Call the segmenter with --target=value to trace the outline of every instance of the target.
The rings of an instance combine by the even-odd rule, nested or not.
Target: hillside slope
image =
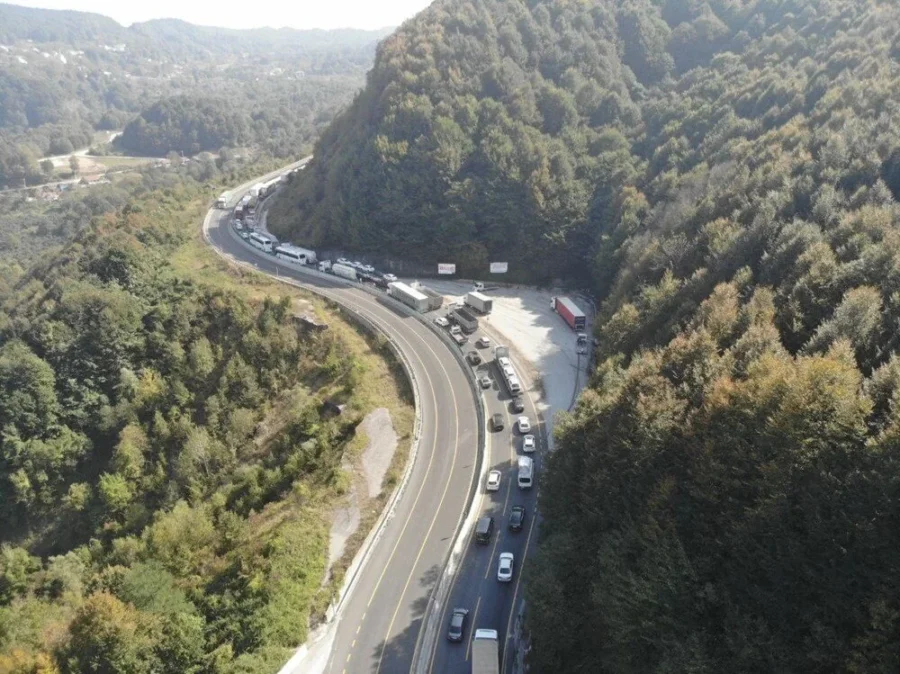
[[[595,328],[599,343],[592,382],[573,412],[560,419],[556,448],[542,477],[540,553],[525,568],[534,671],[619,673],[720,672],[893,672],[900,655],[900,470],[898,464],[900,361],[897,357],[900,299],[900,6],[892,2],[844,0],[619,0],[579,2],[439,1],[382,44],[366,90],[318,143],[315,161],[277,207],[281,232],[299,241],[333,243],[457,263],[483,276],[487,259],[509,258],[512,276],[537,280],[559,277],[591,282],[602,303]]]
[[[308,151],[320,128],[342,107],[352,100],[374,58],[376,41],[388,31],[334,30],[231,30],[197,26],[175,20],[157,20],[126,27],[97,14],[39,9],[0,4],[0,187],[46,182],[52,179],[52,167],[39,165],[42,156],[64,154],[93,143],[94,130],[119,130],[134,121],[133,129],[122,137],[122,148],[132,153],[164,155],[171,150],[188,153],[247,145],[278,156],[298,156]],[[228,124],[221,124],[209,107],[225,110]],[[164,123],[153,123],[160,106],[166,110]]]

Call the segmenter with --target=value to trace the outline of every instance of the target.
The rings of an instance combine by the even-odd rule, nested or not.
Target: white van
[[[530,489],[533,484],[533,480],[534,464],[532,458],[524,456],[520,456],[518,459],[518,485],[520,489]]]

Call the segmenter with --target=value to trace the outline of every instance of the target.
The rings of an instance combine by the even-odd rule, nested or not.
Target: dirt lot
[[[518,357],[519,364],[529,363],[532,369],[529,373],[531,381],[540,381],[544,394],[541,403],[542,412],[552,432],[554,412],[569,409],[574,403],[577,393],[586,383],[587,375],[586,371],[589,354],[581,355],[577,353],[575,334],[558,314],[550,308],[551,297],[563,291],[545,291],[523,286],[493,290],[486,293],[494,299],[493,313],[478,318],[484,329],[498,339],[503,339]],[[428,280],[425,284],[446,296],[448,302],[461,301],[464,295],[472,289],[470,284],[453,281]],[[575,301],[590,318],[586,332],[590,335],[591,306],[580,300]]]

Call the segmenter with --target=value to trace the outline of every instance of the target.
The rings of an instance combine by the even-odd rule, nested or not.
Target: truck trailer
[[[357,274],[357,270],[353,267],[343,264],[336,263],[331,265],[331,273],[337,276],[354,281],[358,280]]]
[[[552,307],[565,321],[572,329],[577,331],[585,329],[586,323],[586,319],[585,315],[569,297],[553,297],[552,303]]]
[[[474,315],[464,308],[461,307],[454,310],[449,314],[449,318],[458,324],[462,330],[468,334],[475,332],[478,328],[478,319]]]
[[[498,631],[489,629],[477,629],[472,642],[472,674],[500,674]]]
[[[492,310],[492,298],[476,291],[468,293],[465,297],[464,301],[466,305],[484,314],[489,314]]]
[[[428,310],[435,310],[440,309],[443,304],[444,298],[441,294],[422,284],[414,282],[413,287],[420,292],[428,297]]]
[[[393,282],[388,284],[388,294],[408,306],[419,312],[424,312],[428,310],[429,306],[429,300],[428,296],[416,289],[402,282]]]

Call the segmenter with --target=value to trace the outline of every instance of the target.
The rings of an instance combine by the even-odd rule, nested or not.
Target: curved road
[[[335,637],[325,671],[336,674],[366,672],[390,674],[409,671],[431,593],[442,572],[471,495],[478,461],[478,409],[469,379],[450,349],[456,348],[388,298],[374,296],[356,285],[312,271],[297,269],[249,246],[233,232],[227,211],[212,210],[203,224],[211,243],[224,255],[254,266],[328,298],[363,317],[385,333],[403,352],[415,379],[421,425],[420,439],[407,486],[400,494],[390,515],[337,611]],[[262,179],[282,173],[283,169]]]
[[[471,640],[475,630],[481,628],[498,630],[500,648],[501,672],[511,672],[514,659],[513,651],[516,611],[522,600],[522,571],[535,542],[536,508],[541,467],[541,455],[547,446],[545,428],[531,395],[526,391],[523,400],[537,446],[536,451],[530,454],[521,453],[522,435],[514,424],[519,415],[511,410],[511,397],[505,388],[495,362],[491,360],[478,367],[478,374],[489,374],[494,384],[485,393],[485,413],[488,418],[496,412],[504,417],[504,431],[489,433],[487,442],[488,467],[502,472],[501,489],[497,492],[486,492],[482,483],[474,507],[480,516],[489,515],[494,517],[495,529],[490,545],[475,544],[471,531],[465,546],[465,553],[453,580],[449,596],[442,608],[439,632],[428,670],[434,674],[467,674],[471,672]],[[468,608],[469,612],[463,643],[452,643],[445,639],[451,611],[455,607]],[[535,463],[534,488],[527,490],[517,487],[517,456],[530,456]],[[502,583],[497,580],[498,557],[503,552],[512,552],[514,556],[514,573],[512,583]],[[507,528],[511,508],[516,505],[525,506],[527,514],[522,531],[514,533]],[[518,372],[524,373],[518,363],[514,363]]]

